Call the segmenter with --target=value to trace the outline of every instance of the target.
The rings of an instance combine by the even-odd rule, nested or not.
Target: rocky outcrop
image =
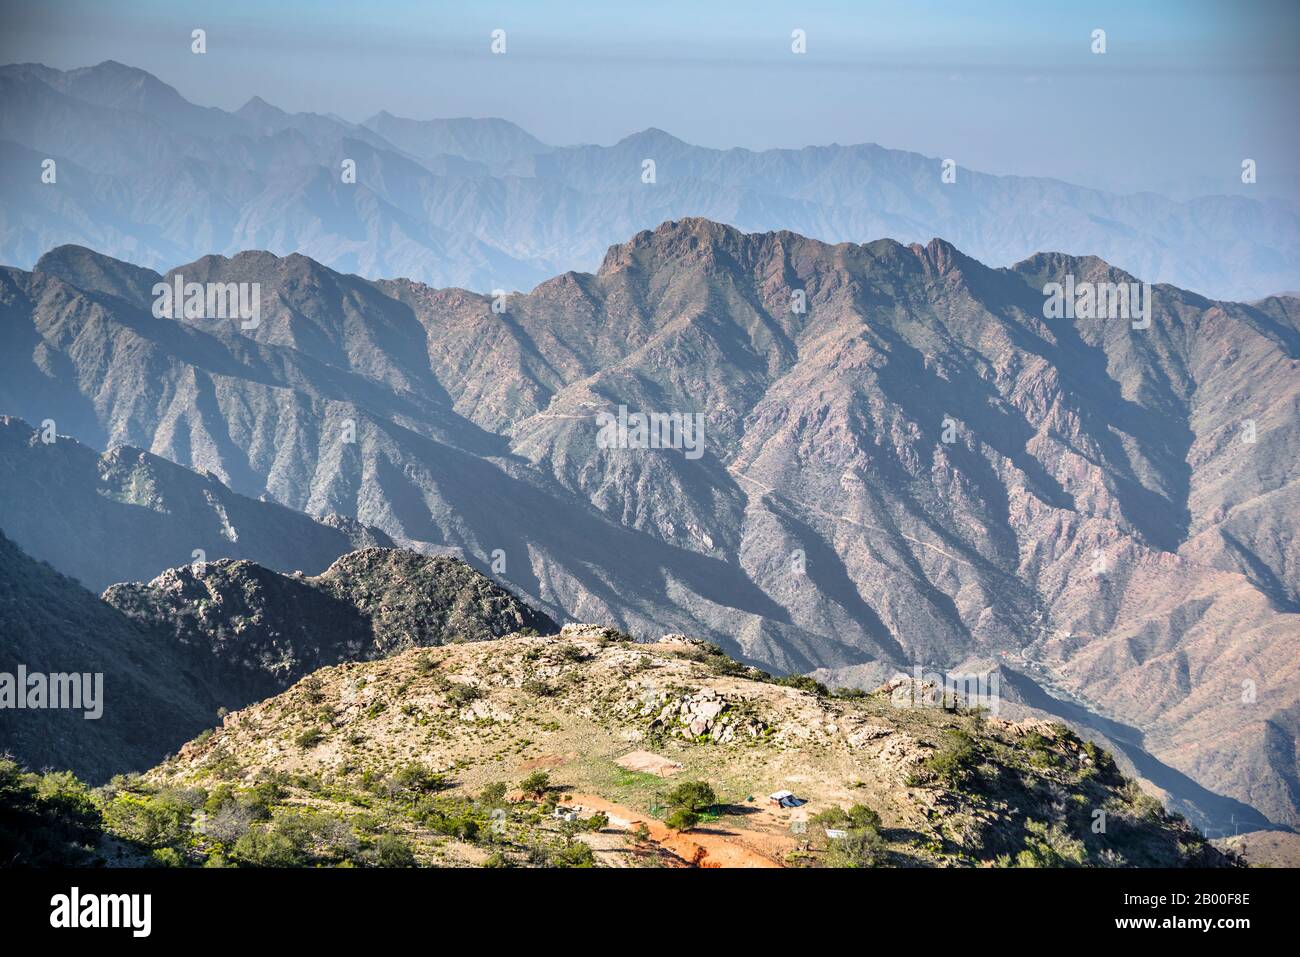
[[[275,693],[317,668],[343,661],[372,658],[415,647],[431,647],[455,640],[483,640],[519,631],[556,632],[557,625],[457,559],[425,556],[397,549],[369,548],[345,554],[319,576],[281,575],[250,562],[226,561],[199,563],[168,570],[150,582],[114,585],[103,594],[104,601],[131,619],[182,647],[225,706],[235,708]]]

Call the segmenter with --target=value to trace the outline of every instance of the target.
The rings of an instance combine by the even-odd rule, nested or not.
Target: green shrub
[[[867,806],[860,804],[855,804],[849,809],[848,814],[851,828],[862,829],[868,828],[879,830],[882,823],[879,813]]]
[[[230,854],[240,862],[252,866],[267,867],[290,867],[299,866],[302,862],[301,854],[289,837],[279,831],[264,825],[250,830],[237,840]]]
[[[159,866],[176,868],[186,866],[187,862],[181,852],[170,846],[154,849],[151,854],[152,861]]]
[[[950,729],[944,731],[938,750],[926,760],[925,766],[941,783],[950,788],[958,788],[969,780],[980,761],[974,738],[967,732],[957,729]]]
[[[113,799],[105,808],[104,817],[109,830],[121,838],[154,848],[181,842],[186,839],[192,808],[168,792],[152,795],[141,795],[124,792]]]
[[[398,788],[404,791],[418,793],[425,793],[439,790],[446,786],[445,776],[417,763],[410,763],[399,769],[393,776],[393,781]]]
[[[548,856],[548,861],[552,866],[566,868],[589,868],[594,866],[595,861],[594,854],[589,846],[579,841],[574,841],[551,851]]]
[[[90,859],[89,851],[98,845],[103,829],[102,817],[84,784],[68,773],[38,775],[25,772],[12,760],[0,756],[0,862],[9,867],[55,867],[84,865]]]
[[[806,675],[793,674],[774,679],[775,684],[813,693],[821,697],[826,697],[830,695],[829,689],[822,683]]]
[[[220,810],[224,805],[234,800],[235,792],[233,785],[227,782],[221,782],[207,794],[204,804],[205,813],[213,814]]]
[[[417,862],[410,844],[405,838],[395,834],[385,834],[380,836],[376,842],[373,854],[374,863],[379,867],[392,868],[407,868],[416,866]]]
[[[322,730],[318,727],[313,727],[304,731],[295,737],[294,742],[298,747],[305,750],[313,747],[319,743],[324,737]]]
[[[831,841],[826,851],[825,862],[827,866],[837,868],[869,868],[878,866],[885,861],[885,843],[874,827],[868,827],[849,830],[846,836]]]
[[[450,682],[445,692],[448,704],[453,707],[458,708],[465,707],[482,697],[483,691],[472,685],[454,682]]]
[[[700,822],[700,815],[694,811],[684,807],[678,807],[672,811],[664,821],[667,826],[678,831],[687,831]]]
[[[694,812],[698,812],[708,809],[717,803],[717,797],[713,789],[708,783],[700,781],[688,781],[680,784],[670,792],[666,799],[669,806],[681,808]]]
[[[486,807],[496,807],[504,804],[508,786],[503,782],[493,782],[484,786],[478,797],[478,801]]]
[[[543,771],[535,771],[520,783],[520,789],[523,793],[539,800],[549,791],[551,786],[549,774]]]
[[[1125,801],[1129,804],[1136,816],[1145,819],[1157,824],[1165,818],[1165,809],[1159,800],[1144,792],[1136,781],[1130,779],[1125,782],[1122,794]]]
[[[481,810],[472,803],[463,799],[425,797],[418,801],[412,816],[435,833],[471,842],[478,839],[486,819]]]
[[[1038,732],[1030,732],[1023,737],[1020,742],[1022,748],[1029,752],[1029,761],[1032,766],[1043,768],[1054,767],[1060,762],[1049,741]]]
[[[813,820],[824,827],[835,829],[869,829],[878,831],[881,825],[880,815],[872,809],[862,804],[855,804],[847,811],[838,806],[834,806],[814,816]]]
[[[1019,867],[1049,867],[1078,866],[1087,863],[1087,851],[1083,842],[1073,837],[1058,824],[1028,820],[1025,825],[1024,846],[1016,855],[1015,864]]]

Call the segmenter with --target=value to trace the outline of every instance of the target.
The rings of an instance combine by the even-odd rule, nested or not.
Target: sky
[[[1043,175],[1118,192],[1149,190],[1176,198],[1239,192],[1300,205],[1300,124],[1296,120],[1300,73],[1300,3],[1295,0],[1097,0],[1087,3],[1058,0],[872,0],[776,3],[765,0],[568,0],[334,2],[298,0],[0,0],[0,63],[35,61],[63,69],[114,59],[152,72],[194,102],[234,110],[255,94],[288,111],[332,112],[357,122],[383,109],[409,117],[499,116],[554,144],[609,143],[653,125],[699,146],[761,148],[871,142],[956,160],[959,166],[1000,174]],[[197,27],[207,31],[208,53],[192,54],[189,34]],[[1240,183],[1243,159],[1256,160],[1257,183]],[[491,32],[506,31],[506,54],[491,53]],[[806,54],[790,51],[795,28],[806,33]],[[1090,51],[1096,29],[1106,31],[1106,53]]]

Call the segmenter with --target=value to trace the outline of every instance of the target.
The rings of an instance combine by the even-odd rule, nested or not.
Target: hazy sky
[[[23,3],[0,0],[0,62],[38,61],[64,69],[114,59],[149,70],[197,103],[235,109],[255,93],[284,109],[332,112],[357,121],[381,109],[415,118],[500,115],[550,143],[610,142],[652,125],[706,146],[759,148],[870,142],[955,159],[961,166],[993,172],[1048,175],[1113,190],[1149,189],[1172,195],[1239,192],[1242,159],[1258,161],[1256,194],[1300,199],[1300,136],[1296,105],[1300,70],[1300,4],[1294,0],[1132,0],[1071,3],[1042,0],[792,2],[683,0],[572,2],[467,0],[328,3],[323,0],[51,0]],[[208,54],[190,53],[190,31],[200,26],[208,33]],[[789,35],[795,27],[807,31],[807,55],[792,54]],[[491,55],[490,32],[498,27],[507,33],[507,54]],[[1108,52],[1092,54],[1090,34],[1104,28]]]

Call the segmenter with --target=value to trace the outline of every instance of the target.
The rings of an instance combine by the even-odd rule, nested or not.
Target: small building
[[[557,806],[552,815],[557,819],[569,822],[574,822],[578,820],[578,813],[576,810],[562,806]]]
[[[831,828],[825,828],[825,834],[828,839],[834,840],[846,838],[849,835],[847,830]]]
[[[805,800],[799,798],[792,792],[788,790],[780,790],[769,795],[769,800],[773,805],[785,808],[795,808],[800,807],[807,803]]]

